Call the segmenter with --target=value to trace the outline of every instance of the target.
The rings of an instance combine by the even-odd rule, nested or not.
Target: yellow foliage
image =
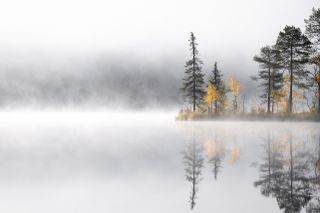
[[[213,102],[217,100],[219,96],[218,91],[214,85],[210,83],[208,86],[207,91],[207,93],[205,97],[204,98],[206,102],[206,104],[207,102],[209,106],[211,106]]]
[[[285,74],[283,78],[285,83],[285,84],[289,84],[290,82],[290,77],[287,73],[286,76]]]
[[[210,160],[217,156],[222,150],[222,145],[217,142],[213,140],[209,140],[208,142],[207,140],[206,146],[208,159]]]
[[[233,164],[238,161],[238,160],[240,156],[240,151],[238,147],[234,147],[231,149],[230,156],[230,163]]]
[[[316,78],[315,78],[317,83],[320,83],[320,71],[316,74]]]
[[[240,93],[241,89],[241,85],[240,85],[239,81],[235,80],[236,79],[231,79],[231,81],[230,88],[233,95],[237,97]]]

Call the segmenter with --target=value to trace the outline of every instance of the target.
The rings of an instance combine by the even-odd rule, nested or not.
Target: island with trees
[[[191,55],[190,59],[186,63],[184,76],[181,89],[184,96],[185,104],[181,109],[177,117],[178,120],[233,119],[241,119],[245,120],[260,119],[301,120],[320,121],[320,8],[313,8],[310,16],[305,21],[305,33],[302,32],[300,28],[293,26],[285,26],[278,36],[276,40],[275,44],[265,46],[261,48],[259,53],[253,57],[253,61],[259,65],[259,69],[256,75],[247,77],[254,81],[258,82],[258,89],[260,93],[261,104],[257,106],[246,106],[246,94],[243,94],[243,84],[236,79],[232,78],[227,81],[223,78],[223,74],[216,61],[213,65],[213,69],[207,78],[202,70],[203,63],[199,56],[199,52],[197,45],[196,36],[191,32],[189,43]]]

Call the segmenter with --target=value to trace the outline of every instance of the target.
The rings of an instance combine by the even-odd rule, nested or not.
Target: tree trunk
[[[242,107],[242,112],[244,115],[245,111],[245,97],[246,99],[245,95],[243,98]]]
[[[289,137],[290,143],[290,191],[291,203],[291,207],[293,207],[293,161],[292,146],[292,134],[290,131],[290,139]]]
[[[273,92],[272,96],[271,105],[271,113],[274,114],[274,107],[275,103],[274,98],[275,98],[275,94]],[[274,72],[272,72],[272,91],[273,91],[275,87],[274,78]]]
[[[320,114],[320,83],[318,83],[318,114]]]
[[[216,99],[214,104],[215,106],[215,114],[217,114],[218,110],[218,101]]]
[[[234,102],[235,105],[235,112],[237,112],[238,106],[237,100],[237,96],[235,96],[235,101],[234,99],[235,103]]]
[[[290,89],[289,96],[288,111],[291,115],[292,112],[293,98],[293,90],[292,92],[293,86],[293,51],[292,46],[291,44],[290,59]]]
[[[196,101],[195,86],[196,86],[195,83],[195,50],[194,39],[192,42],[192,59],[193,63],[192,67],[193,71],[193,111],[197,110],[196,109]]]
[[[270,114],[270,105],[271,89],[271,70],[270,59],[269,57],[269,61],[268,74],[268,87],[267,102],[267,113]]]
[[[318,146],[318,159],[320,159],[320,137],[319,135]]]
[[[193,160],[192,165],[193,163],[192,168],[192,187],[191,204],[191,211],[194,207],[195,203],[196,185],[195,173],[196,165],[196,150],[195,152],[196,148],[195,141],[193,141]]]
[[[270,183],[271,171],[271,144],[270,131],[268,131],[268,177]]]
[[[214,74],[214,79],[215,85],[214,85],[218,91],[217,78],[217,74],[218,70],[217,72],[216,67],[215,65]],[[217,114],[218,101],[216,99],[214,104],[215,106],[215,114]]]

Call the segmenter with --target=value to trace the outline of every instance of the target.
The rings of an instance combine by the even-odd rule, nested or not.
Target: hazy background
[[[0,106],[5,107],[47,106],[52,107],[70,106],[128,108],[176,108],[183,102],[179,90],[186,60],[190,57],[187,46],[190,31],[194,32],[198,40],[200,55],[204,62],[204,72],[208,74],[216,60],[225,75],[225,80],[229,81],[230,77],[238,78],[244,85],[245,92],[252,102],[258,102],[255,86],[248,77],[257,72],[258,65],[252,61],[253,56],[258,53],[261,46],[275,43],[278,33],[287,25],[299,26],[304,32],[304,21],[311,13],[312,7],[320,7],[319,0],[240,0],[180,1],[164,0],[160,1],[140,0],[133,1],[127,0],[112,1],[84,0],[58,0],[54,1],[34,0],[27,1],[19,0],[0,2]]]

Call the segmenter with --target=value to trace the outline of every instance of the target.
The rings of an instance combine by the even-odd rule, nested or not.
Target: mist
[[[27,3],[19,0],[4,3],[0,10],[1,27],[0,46],[0,107],[78,107],[82,108],[99,107],[118,109],[131,109],[178,108],[184,102],[180,90],[185,63],[189,58],[188,36],[191,31],[195,33],[199,46],[200,56],[204,63],[203,72],[208,75],[216,60],[224,75],[224,79],[228,82],[231,77],[236,78],[243,84],[243,93],[249,103],[259,103],[258,92],[255,83],[250,80],[250,76],[256,74],[259,66],[252,61],[253,56],[258,53],[261,46],[274,43],[279,32],[286,25],[295,25],[304,30],[304,19],[308,17],[312,8],[319,6],[319,1],[255,1],[249,0],[233,2],[229,1],[200,1],[196,4],[188,1],[164,1],[153,3],[141,0],[134,3],[130,1],[113,2],[93,1],[60,1],[50,2],[33,0]]]

